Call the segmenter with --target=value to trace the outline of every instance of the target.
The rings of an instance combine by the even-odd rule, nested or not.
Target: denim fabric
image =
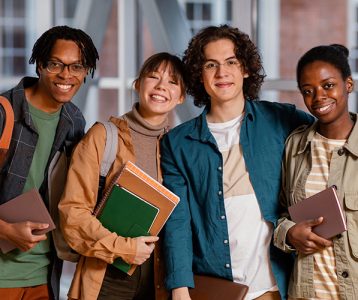
[[[224,204],[223,185],[223,165],[222,156],[213,137],[208,128],[206,118],[207,109],[199,116],[173,129],[163,138],[161,146],[161,161],[163,172],[164,184],[180,197],[180,201],[164,228],[164,247],[167,271],[166,285],[168,289],[185,286],[193,288],[193,273],[201,273],[225,278],[232,280],[232,274],[229,244],[224,242],[229,238]],[[240,140],[246,165],[263,217],[275,225],[279,217],[279,196],[281,177],[281,162],[284,149],[285,140],[291,131],[302,124],[313,122],[313,118],[305,113],[296,109],[293,105],[273,103],[264,101],[245,101],[245,114],[241,129]],[[287,293],[288,280],[292,265],[292,257],[280,251],[271,245],[270,249],[272,269],[284,300]],[[249,230],[249,224],[242,230]]]
[[[38,139],[38,135],[31,119],[27,102],[24,91],[25,88],[34,85],[38,79],[30,77],[24,77],[17,86],[3,94],[11,103],[14,111],[14,126],[12,138],[6,161],[0,171],[0,205],[8,201],[22,193],[31,164],[36,145]],[[40,192],[46,204],[48,204],[47,195],[47,179],[48,175],[47,172],[49,164],[57,151],[65,151],[70,154],[75,144],[80,140],[84,133],[85,121],[81,112],[73,103],[67,103],[62,106],[60,118],[56,131],[55,138],[47,164],[43,183],[40,188]],[[59,294],[59,283],[62,266],[62,262],[57,257],[54,250],[52,257],[52,266],[50,282],[54,298],[58,300]],[[2,123],[0,119],[0,132],[2,132]]]

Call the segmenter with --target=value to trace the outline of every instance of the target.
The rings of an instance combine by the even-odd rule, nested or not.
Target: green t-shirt
[[[29,251],[23,252],[17,249],[5,254],[0,253],[0,287],[22,287],[38,285],[47,283],[48,275],[48,267],[50,263],[50,241],[48,236],[47,240],[41,242]],[[23,191],[23,193],[33,188],[39,189],[44,179],[44,174],[55,136],[56,130],[60,116],[61,109],[54,113],[46,113],[34,107],[29,104],[29,109],[31,117],[38,134],[38,140],[29,172]]]

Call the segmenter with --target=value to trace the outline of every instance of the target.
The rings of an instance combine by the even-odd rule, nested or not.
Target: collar
[[[208,127],[206,116],[208,112],[210,109],[210,105],[207,105],[204,109],[202,113],[196,118],[194,119],[193,130],[187,134],[187,138],[188,137],[195,140],[199,140],[203,142],[207,142],[213,138],[210,131]]]
[[[194,118],[195,122],[193,130],[187,136],[193,139],[199,140],[203,142],[212,141],[213,138],[210,131],[208,127],[206,116],[210,109],[210,105],[207,105],[204,109],[202,113],[195,119]],[[250,100],[245,100],[244,116],[242,122],[242,123],[246,122],[246,120],[254,121],[255,119],[253,111],[254,111],[254,107],[252,101]]]
[[[344,146],[343,147],[349,151],[352,154],[357,157],[358,157],[358,131],[357,114],[355,113],[350,113],[350,115],[353,121],[354,121],[354,125],[352,130]],[[299,143],[297,151],[297,154],[301,154],[306,151],[312,140],[316,131],[317,131],[318,121],[314,123],[304,131],[303,135]]]

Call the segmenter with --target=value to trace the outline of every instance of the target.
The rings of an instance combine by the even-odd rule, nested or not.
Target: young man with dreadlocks
[[[17,196],[34,188],[38,189],[50,212],[57,211],[57,204],[50,201],[48,195],[49,166],[57,152],[64,152],[69,155],[74,145],[80,140],[84,133],[85,121],[81,112],[71,101],[89,73],[93,76],[98,56],[97,50],[89,36],[81,30],[64,26],[57,26],[46,31],[35,43],[29,63],[36,63],[36,71],[38,78],[24,77],[17,86],[1,95],[9,100],[14,111],[14,127],[8,155],[0,171],[0,204],[5,203]],[[14,223],[8,223],[0,219],[0,239],[12,242],[17,248],[5,254],[0,251],[0,299],[59,299],[59,281],[63,262],[56,256],[57,252],[50,234],[37,235],[32,232],[36,230],[47,228],[48,224],[28,222]],[[0,109],[0,136],[3,129],[4,119],[4,112]]]

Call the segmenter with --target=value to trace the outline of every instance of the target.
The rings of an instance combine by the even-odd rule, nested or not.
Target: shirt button
[[[348,278],[349,274],[347,271],[343,271],[342,274],[343,279],[344,278]]]
[[[222,195],[222,191],[220,191],[222,190],[218,191],[218,195]]]
[[[338,150],[338,155],[341,156],[345,153],[345,150],[342,148]]]
[[[225,264],[225,268],[230,268],[230,264],[226,263],[228,264]]]
[[[224,241],[224,244],[228,244],[228,240],[226,238]]]
[[[220,220],[225,220],[227,218],[225,217],[227,216],[223,215],[219,217],[222,219]]]

